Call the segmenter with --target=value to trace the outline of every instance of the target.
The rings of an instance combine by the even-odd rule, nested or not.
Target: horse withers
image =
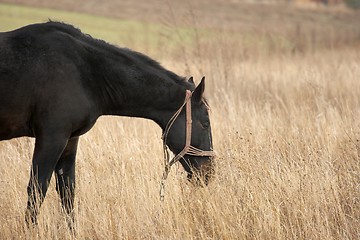
[[[25,218],[28,223],[35,223],[39,208],[45,196],[53,171],[56,178],[56,189],[59,194],[63,208],[73,222],[75,178],[75,161],[79,137],[90,129],[101,115],[113,115],[146,118],[154,121],[167,133],[163,143],[176,155],[177,159],[188,173],[190,179],[196,174],[197,178],[207,183],[213,170],[212,157],[212,137],[207,105],[203,97],[205,85],[205,79],[196,87],[192,80],[188,81],[161,66],[157,62],[142,54],[129,49],[117,47],[93,38],[70,25],[56,22],[29,25],[9,32],[0,32],[0,141],[25,136],[36,138],[29,183],[27,188],[28,198]]]

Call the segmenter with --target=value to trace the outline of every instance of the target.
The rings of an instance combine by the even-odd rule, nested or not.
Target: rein
[[[212,157],[215,155],[213,151],[205,151],[192,146],[191,145],[192,120],[191,107],[191,101],[192,93],[190,90],[186,90],[186,96],[184,102],[180,107],[170,119],[167,124],[165,128],[164,132],[162,136],[163,143],[164,159],[164,166],[165,166],[163,174],[161,181],[160,196],[160,200],[163,201],[165,194],[165,182],[169,174],[172,165],[173,165],[181,159],[186,155],[199,156],[205,156]],[[176,120],[185,106],[186,106],[186,138],[185,145],[182,151],[181,151],[175,156],[170,160],[169,150],[166,144],[167,140],[167,136],[173,124]]]

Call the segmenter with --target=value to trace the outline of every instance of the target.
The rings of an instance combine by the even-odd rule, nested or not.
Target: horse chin
[[[214,167],[212,161],[209,157],[196,157],[192,159],[187,160],[192,163],[192,167],[191,168],[188,172],[187,178],[189,181],[193,183],[197,186],[207,186],[209,183],[214,174]]]

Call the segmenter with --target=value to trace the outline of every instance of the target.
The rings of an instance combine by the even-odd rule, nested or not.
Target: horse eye
[[[206,122],[201,123],[202,128],[205,129],[209,128],[210,124],[210,122],[208,121],[204,121]]]

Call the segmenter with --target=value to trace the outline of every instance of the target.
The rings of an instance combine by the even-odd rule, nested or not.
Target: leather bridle
[[[186,90],[186,96],[184,102],[180,107],[170,119],[167,124],[163,133],[162,138],[163,142],[164,158],[164,164],[165,168],[162,176],[160,194],[160,199],[163,200],[164,196],[165,182],[172,166],[186,155],[198,156],[207,157],[214,157],[215,155],[214,151],[212,150],[207,151],[199,149],[195,147],[191,146],[192,119],[191,108],[191,101],[192,93],[190,90]],[[169,151],[167,145],[167,136],[173,124],[176,120],[185,106],[186,106],[186,138],[185,145],[182,151],[181,151],[169,161],[170,157]]]

